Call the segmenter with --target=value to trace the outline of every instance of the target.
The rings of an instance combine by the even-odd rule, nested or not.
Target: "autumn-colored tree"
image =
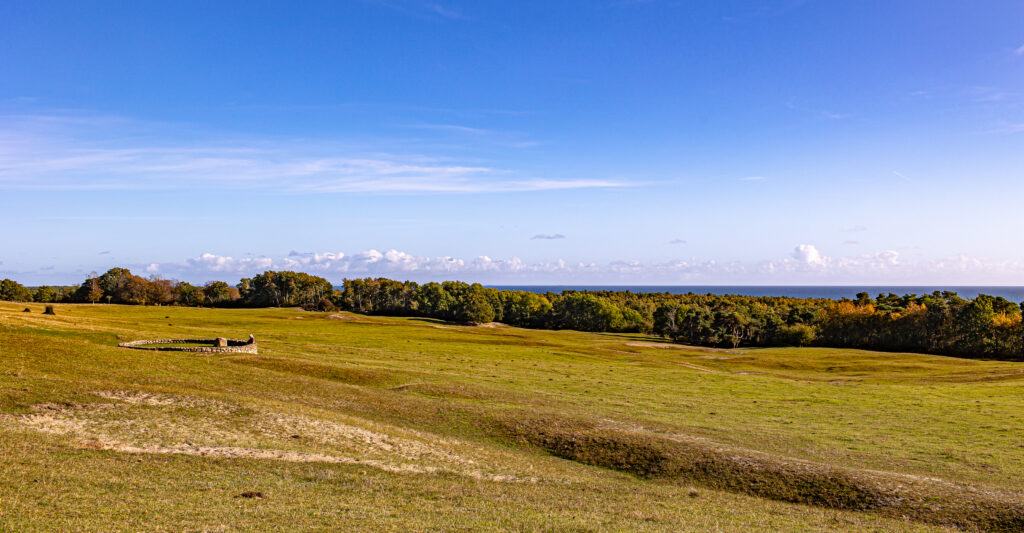
[[[147,303],[155,305],[167,305],[175,302],[174,282],[169,280],[164,279],[157,276],[153,276],[147,281],[146,292],[146,299]]]
[[[148,299],[149,283],[143,278],[128,273],[128,274],[119,278],[113,296],[115,302],[136,305],[143,305],[150,303]]]
[[[103,298],[104,294],[103,290],[97,278],[90,278],[83,286],[85,290],[84,295],[84,300],[94,304],[102,298]]]

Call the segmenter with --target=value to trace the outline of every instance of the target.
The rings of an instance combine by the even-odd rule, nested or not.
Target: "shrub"
[[[815,338],[815,332],[813,327],[803,324],[781,326],[778,331],[778,337],[779,343],[788,346],[806,346],[811,344]]]
[[[325,297],[321,297],[317,302],[310,304],[303,305],[303,309],[310,311],[332,312],[337,311],[337,308],[332,301]]]

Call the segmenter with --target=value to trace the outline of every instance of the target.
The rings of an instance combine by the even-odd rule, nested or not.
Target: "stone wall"
[[[254,354],[258,353],[255,339],[251,334],[248,341],[232,339],[226,339],[226,346],[217,346],[219,338],[209,339],[159,339],[131,341],[120,343],[118,347],[155,351],[173,351],[207,353],[245,353]],[[207,344],[210,346],[192,347],[153,346],[155,344]]]

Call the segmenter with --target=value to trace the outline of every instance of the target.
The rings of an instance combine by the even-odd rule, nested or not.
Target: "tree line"
[[[973,357],[1024,360],[1024,331],[1022,307],[1001,297],[982,295],[967,300],[950,291],[922,295],[858,294],[856,299],[828,299],[699,294],[636,293],[628,291],[572,291],[540,293],[498,289],[456,281],[420,283],[382,278],[345,279],[339,291],[325,278],[291,271],[268,271],[233,285],[215,280],[201,286],[154,277],[142,278],[123,268],[114,268],[101,275],[92,275],[77,287],[25,287],[11,280],[0,280],[0,299],[16,301],[115,303],[125,304],[239,307],[300,306],[308,310],[329,311],[341,309],[364,314],[426,317],[461,323],[497,322],[529,328],[654,334],[684,344],[732,348],[743,346],[820,346],[918,352]]]
[[[300,306],[312,309],[322,300],[329,305],[335,291],[332,285],[324,278],[303,273],[287,271],[268,271],[251,278],[243,278],[235,287],[223,281],[212,281],[199,285],[153,276],[146,278],[133,274],[128,269],[115,267],[100,275],[92,274],[79,286],[66,287],[44,286],[30,288],[8,279],[0,280],[0,300],[32,302],[95,303],[106,303],[136,305],[169,305],[225,307],[251,307]]]

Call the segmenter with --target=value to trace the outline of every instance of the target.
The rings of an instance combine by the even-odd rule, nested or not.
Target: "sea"
[[[952,291],[964,298],[973,298],[980,294],[999,296],[1016,303],[1024,302],[1024,286],[905,286],[859,285],[825,286],[800,285],[784,286],[726,285],[531,285],[491,285],[492,288],[528,291],[538,293],[559,293],[570,290],[583,291],[630,291],[636,293],[702,294],[756,296],[773,296],[803,298],[854,299],[859,292],[866,292],[873,298],[881,294],[893,293],[901,296],[907,294],[929,294],[935,291]]]

